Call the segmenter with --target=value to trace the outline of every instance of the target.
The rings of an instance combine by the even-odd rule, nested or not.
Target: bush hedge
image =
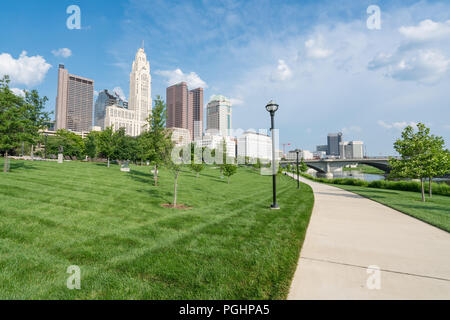
[[[370,182],[365,181],[357,179],[347,178],[335,178],[331,179],[321,178],[316,178],[310,175],[301,173],[301,176],[317,182],[332,184],[345,185],[350,185],[366,187],[372,188],[387,189],[397,190],[404,191],[421,192],[421,186],[420,182],[414,181],[398,181],[378,180]],[[450,196],[450,186],[444,183],[440,183],[432,182],[432,190],[433,194],[439,195]],[[425,189],[428,193],[428,182],[425,182]]]

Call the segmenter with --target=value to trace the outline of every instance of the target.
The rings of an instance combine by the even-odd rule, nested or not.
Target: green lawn
[[[346,167],[343,168],[343,171],[355,171],[367,174],[384,174],[385,172],[381,170],[371,166],[362,164],[359,164],[356,168],[352,168]]]
[[[416,192],[402,191],[364,187],[345,185],[336,185],[332,185],[355,193],[373,200],[397,210],[416,218],[449,232],[450,232],[450,197],[448,196],[433,195],[432,199],[427,198],[425,203],[421,201],[421,194]]]
[[[161,186],[155,188],[148,167],[132,167],[131,173],[121,173],[116,165],[108,169],[104,164],[74,162],[56,163],[12,161],[10,174],[0,173],[0,299],[284,299],[287,295],[313,206],[313,192],[307,185],[302,185],[301,193],[297,190],[295,181],[282,175],[278,179],[279,211],[267,209],[271,203],[271,177],[261,176],[253,169],[239,168],[229,185],[219,177],[219,169],[206,168],[199,178],[187,170],[179,178],[178,203],[193,207],[189,211],[164,208],[159,205],[172,201],[173,185],[172,173],[162,170],[159,181]],[[66,286],[69,265],[78,265],[82,271],[81,290],[69,290]]]

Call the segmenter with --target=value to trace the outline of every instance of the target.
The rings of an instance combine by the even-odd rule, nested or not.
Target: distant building
[[[348,142],[341,142],[340,145],[340,158],[343,159],[361,159],[364,157],[363,150],[363,142],[361,141],[352,141]]]
[[[196,139],[202,137],[203,131],[203,123],[204,95],[203,88],[197,88],[189,91],[189,102],[192,109],[192,126],[191,133],[192,139]]]
[[[314,159],[314,157],[313,153],[307,150],[300,150],[299,155],[299,161],[302,159],[306,160],[310,160]],[[292,150],[288,152],[287,156],[287,160],[296,161],[297,155],[295,150]]]
[[[342,133],[332,133],[327,135],[327,155],[334,156],[340,156],[340,144],[342,141]]]
[[[328,145],[319,145],[317,146],[316,147],[316,151],[318,152],[322,152],[322,151],[326,153],[328,152]]]
[[[102,127],[102,131],[104,129],[106,112],[106,107],[114,105],[123,108],[128,109],[128,102],[123,100],[116,94],[112,94],[106,89],[100,92],[98,96],[95,104],[94,119],[94,126]]]
[[[221,148],[224,141],[225,139],[226,147],[226,152],[228,157],[236,158],[236,140],[233,138],[228,136],[224,136],[205,133],[207,134],[203,135],[202,139],[198,139],[195,141],[197,145],[202,147],[206,147],[212,150],[212,149],[216,149]]]
[[[144,48],[139,48],[132,65],[132,70],[130,74],[129,110],[136,112],[136,120],[139,124],[139,130],[143,123],[146,123],[149,116],[152,110],[151,87],[151,83],[150,64],[147,58]]]
[[[132,136],[138,136],[145,130],[148,123],[147,120],[152,110],[151,91],[151,85],[150,64],[143,48],[139,48],[132,65],[132,70],[130,74],[130,97],[127,110],[125,107],[126,104],[119,99],[117,103],[106,107],[104,124],[103,128],[112,126],[114,131],[125,127],[126,134]]]
[[[315,159],[322,159],[326,158],[326,151],[317,151],[313,153],[314,160]]]
[[[75,132],[90,131],[92,127],[93,101],[94,89],[94,81],[90,79],[67,73],[69,71],[60,63],[58,71],[58,83],[55,112],[55,129],[67,129]]]
[[[199,88],[189,91],[186,81],[171,86],[166,89],[167,108],[166,123],[167,128],[183,128],[189,130],[191,138],[193,139],[201,137],[203,132],[203,88]]]
[[[271,138],[267,135],[254,132],[250,131],[246,131],[242,136],[238,138],[237,146],[238,157],[247,157],[251,159],[272,160],[272,142]]]
[[[232,105],[230,101],[225,97],[221,95],[214,95],[211,99],[207,106],[207,131],[215,130],[219,135],[224,136],[230,136],[232,127]]]
[[[177,128],[173,127],[169,129],[173,132],[171,138],[175,145],[176,146],[183,146],[188,144],[191,143],[192,139],[189,130],[184,128]]]

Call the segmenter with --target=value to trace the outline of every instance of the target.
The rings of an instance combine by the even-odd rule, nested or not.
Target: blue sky
[[[450,141],[450,100],[448,96],[450,85],[450,3],[446,1],[231,1],[206,0],[200,1],[150,1],[140,0],[118,1],[89,0],[83,1],[14,1],[4,0],[0,17],[0,74],[13,73],[11,87],[19,89],[35,89],[49,98],[47,110],[54,111],[58,63],[64,63],[69,72],[94,79],[96,91],[120,87],[128,98],[131,63],[143,39],[151,66],[153,99],[157,93],[165,97],[165,88],[174,81],[184,80],[193,86],[205,86],[205,105],[213,94],[222,94],[233,100],[233,128],[256,129],[269,127],[269,117],[263,106],[272,98],[280,104],[275,123],[280,129],[280,143],[289,143],[293,146],[313,150],[317,144],[326,144],[326,133],[343,131],[345,140],[364,140],[369,155],[393,154],[392,144],[405,125],[422,121],[431,127],[432,131]],[[81,30],[68,30],[66,8],[73,3],[81,8]],[[366,23],[369,16],[366,11],[369,5],[378,5],[381,10],[381,30],[368,30]]]

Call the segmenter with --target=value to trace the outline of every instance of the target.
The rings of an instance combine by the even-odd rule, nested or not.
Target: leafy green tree
[[[227,177],[227,181],[228,185],[230,181],[230,177],[235,174],[237,170],[237,166],[232,164],[228,164],[228,163],[223,165],[223,174]]]
[[[25,98],[15,95],[9,88],[10,81],[8,76],[4,76],[0,81],[0,150],[4,152],[5,161],[3,171],[7,173],[9,169],[8,160],[9,151],[17,147],[23,142],[35,143],[39,138],[39,130],[43,129],[45,123],[48,119],[49,114],[43,111],[47,98],[40,98],[37,91],[25,92]]]
[[[69,156],[73,157],[82,158],[85,153],[85,145],[83,139],[78,135],[73,132],[63,129],[58,129],[55,136],[49,136],[47,144],[47,152],[51,154],[55,154],[59,153],[59,147],[62,146],[63,148],[63,154]]]
[[[254,168],[259,169],[263,166],[262,165],[260,158],[258,158],[257,157],[256,162],[257,163],[253,164]]]
[[[158,168],[168,161],[173,147],[173,143],[171,139],[171,131],[165,128],[166,112],[166,104],[158,94],[155,100],[155,105],[148,119],[148,134],[145,136],[148,140],[144,143],[148,146],[147,153],[148,158],[154,166],[154,176],[155,186],[158,186]]]
[[[432,198],[432,178],[439,176],[444,175],[450,172],[449,165],[448,151],[444,149],[445,143],[443,138],[435,135],[431,135],[428,139],[428,143],[429,147],[428,151],[426,155],[427,156],[426,160],[428,165],[426,170],[427,172],[429,183],[429,197]]]
[[[113,137],[114,133],[112,127],[108,127],[100,133],[98,141],[98,150],[100,154],[107,158],[107,166],[109,169],[110,165],[110,160],[114,153],[114,139]]]
[[[99,137],[101,133],[97,131],[91,131],[84,140],[84,149],[87,156],[92,159],[96,158],[98,151]]]
[[[428,178],[433,172],[432,168],[433,150],[430,135],[430,129],[421,123],[417,123],[417,132],[415,132],[413,127],[409,126],[404,129],[401,135],[401,138],[394,143],[394,148],[400,155],[401,159],[390,159],[391,171],[390,176],[393,177],[420,179],[421,185],[422,201],[425,201],[424,179]]]
[[[142,167],[143,163],[143,162],[148,160],[149,152],[148,150],[150,150],[149,141],[150,140],[149,135],[147,131],[143,131],[136,139],[136,160],[139,160]]]
[[[134,161],[136,159],[137,147],[136,141],[133,137],[126,135],[125,128],[122,127],[118,130],[114,132],[112,137],[113,151],[112,156],[111,154],[112,159],[118,160],[120,163],[126,160],[130,160]]]
[[[304,158],[302,158],[299,166],[299,171],[303,173],[304,173],[308,170],[308,166],[306,164],[304,160]]]

